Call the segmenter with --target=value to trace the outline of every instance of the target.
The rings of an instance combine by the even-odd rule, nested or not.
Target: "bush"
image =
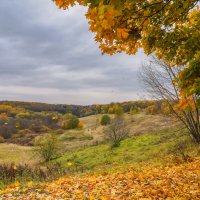
[[[118,147],[120,145],[121,141],[125,139],[128,135],[129,134],[129,130],[127,126],[127,125],[122,117],[117,117],[117,119],[116,117],[108,128],[104,130],[105,137],[111,144],[111,148],[116,147]]]
[[[105,126],[111,123],[111,118],[107,115],[103,115],[101,119],[101,125]]]
[[[118,116],[120,116],[124,114],[124,111],[122,107],[120,106],[116,106],[115,109],[114,114]]]
[[[77,117],[73,115],[72,115],[66,125],[66,128],[69,129],[74,129],[78,127],[79,121],[78,117]]]
[[[78,127],[78,128],[82,129],[84,126],[83,122],[79,122]]]
[[[174,146],[174,147],[169,150],[169,153],[172,153],[174,155],[175,161],[177,160],[178,162],[182,162],[180,161],[185,162],[192,161],[192,157],[187,153],[187,150],[191,144],[186,141],[182,140],[184,141],[181,141]]]
[[[146,113],[149,114],[153,114],[151,115],[156,114],[158,113],[158,109],[157,106],[153,105],[149,106],[146,108]]]
[[[48,163],[48,164],[44,169],[44,166],[37,166],[29,164],[20,164],[16,165],[15,163],[9,163],[3,164],[5,163],[0,163],[0,174],[1,180],[0,189],[2,189],[1,185],[2,186],[11,185],[9,184],[18,182],[22,183],[36,181],[36,182],[41,181],[48,181],[53,180],[67,174],[67,170],[58,162],[54,163]],[[8,199],[10,198],[5,198]]]
[[[37,137],[35,140],[35,141],[34,145],[38,147],[38,152],[41,158],[46,162],[51,160],[57,157],[59,153],[59,145],[58,140],[56,136],[57,135],[52,134],[48,134],[46,135]]]
[[[5,141],[5,140],[1,135],[0,137],[0,143],[4,143]]]

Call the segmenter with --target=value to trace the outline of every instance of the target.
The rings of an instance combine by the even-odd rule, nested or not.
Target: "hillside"
[[[104,136],[103,131],[104,127],[100,125],[100,120],[102,116],[102,114],[98,114],[100,115],[94,115],[80,118],[80,122],[81,120],[83,122],[85,126],[80,130],[74,129],[76,130],[67,130],[60,136],[61,138],[69,148],[91,145],[102,141]],[[138,135],[141,134],[170,127],[174,127],[178,126],[178,122],[177,124],[174,119],[170,117],[164,116],[162,114],[152,115],[148,115],[144,113],[139,113],[137,114],[124,114],[124,117],[126,121],[127,125],[130,129],[130,136]],[[113,117],[115,116],[111,115],[109,116]],[[173,122],[173,126],[171,125]]]
[[[101,118],[102,114],[94,115],[81,118],[79,119],[84,123],[84,127],[81,129],[65,130],[60,134],[57,135],[60,141],[64,144],[64,148],[67,150],[71,149],[73,150],[77,148],[88,146],[95,145],[103,141],[103,126],[101,126],[99,122]],[[46,134],[45,133],[34,133],[32,138],[29,140],[26,139],[31,136],[30,134],[24,135],[21,137],[14,137],[10,139],[7,139],[7,143],[0,143],[0,162],[7,162],[9,161],[17,163],[30,163],[28,162],[35,163],[37,157],[34,153],[34,147],[30,146],[27,146],[27,141],[33,143],[35,137],[42,134]],[[175,123],[173,118],[162,115],[148,115],[144,113],[137,114],[124,114],[124,118],[127,120],[127,124],[131,131],[129,136],[139,135],[145,133],[149,133],[153,131],[160,130],[168,128],[172,128],[172,122],[174,123],[173,127],[179,129],[177,123]],[[14,144],[10,144],[10,142],[19,144],[18,145]],[[21,144],[26,144],[25,146],[21,146]]]
[[[140,168],[146,166],[147,164],[151,166],[164,166],[170,163],[172,164],[178,162],[184,162],[182,152],[186,156],[193,157],[198,154],[198,149],[191,141],[190,137],[182,130],[172,129],[166,128],[159,131],[148,132],[141,134],[138,136],[133,136],[123,141],[118,148],[110,149],[109,144],[103,144],[69,150],[65,153],[59,158],[52,162],[60,162],[65,169],[67,163],[72,163],[72,166],[68,166],[68,170],[72,172],[83,172],[87,171],[91,172],[98,171],[110,171],[121,170],[126,169],[127,166],[136,168]]]
[[[110,144],[105,139],[104,130],[106,127],[101,125],[100,121],[104,114],[99,114],[82,117],[78,119],[84,126],[80,128],[68,129],[57,126],[53,126],[55,114],[54,112],[44,112],[40,113],[31,111],[27,118],[29,120],[44,120],[49,119],[49,128],[41,132],[32,132],[26,130],[21,134],[20,130],[0,144],[0,199],[6,200],[19,199],[81,199],[104,199],[108,200],[113,199],[141,199],[145,198],[158,199],[169,198],[198,199],[199,195],[199,147],[193,143],[186,129],[170,115],[164,114],[160,112],[152,114],[145,110],[123,113],[123,119],[126,123],[127,128],[130,130],[128,138],[124,139],[119,147],[111,149]],[[52,133],[58,141],[61,152],[58,156],[48,162],[44,162],[38,153],[38,147],[30,145],[36,140]],[[16,112],[16,120],[20,120],[20,117],[27,114],[25,110],[21,111],[24,115],[17,113],[13,106],[8,114],[10,120],[14,115],[11,113]],[[56,123],[59,124],[65,119],[68,124],[68,116],[75,117],[71,115],[60,115]],[[115,114],[108,114],[113,121]],[[38,124],[38,128],[44,128],[42,124]],[[183,169],[188,169],[183,172]]]
[[[170,111],[166,105],[164,101],[134,101],[119,103],[113,103],[102,105],[91,105],[87,106],[56,104],[51,104],[28,102],[6,101],[0,101],[0,141],[4,142],[17,144],[27,146],[32,146],[34,143],[36,137],[48,133],[62,133],[69,129],[72,133],[68,131],[70,139],[75,136],[70,137],[71,133],[73,136],[73,129],[76,129],[76,133],[78,129],[83,130],[84,127],[88,127],[88,134],[83,131],[76,134],[85,140],[88,138],[92,139],[90,135],[90,131],[97,132],[96,128],[100,125],[100,119],[102,114],[107,114],[114,115],[118,112],[129,114],[137,114],[141,113],[152,114],[159,114],[163,120],[162,114],[169,115]],[[75,119],[76,123],[72,128],[70,124]],[[143,114],[138,120],[142,120],[146,117]],[[130,119],[132,123],[136,119]],[[90,120],[90,116],[92,116],[95,115]],[[92,137],[97,135],[93,133]],[[129,120],[130,117],[126,118]],[[81,136],[87,134],[83,137]]]
[[[124,114],[124,117],[131,131],[129,138],[124,140],[118,148],[111,149],[109,143],[103,142],[103,131],[104,127],[97,122],[102,115],[88,116],[80,119],[85,125],[83,129],[65,130],[65,132],[57,135],[58,139],[62,142],[64,149],[62,155],[55,159],[46,163],[40,163],[38,158],[35,153],[35,147],[23,146],[5,143],[0,145],[0,160],[7,164],[0,167],[8,167],[8,171],[3,175],[6,176],[11,172],[13,182],[4,178],[5,182],[1,182],[0,199],[4,200],[21,199],[54,199],[58,200],[65,199],[94,199],[110,200],[125,199],[177,199],[198,199],[200,196],[199,184],[200,186],[200,171],[199,148],[192,143],[187,131],[171,118],[163,115],[153,115],[142,113],[136,114]],[[14,161],[15,165],[8,165],[9,161]]]

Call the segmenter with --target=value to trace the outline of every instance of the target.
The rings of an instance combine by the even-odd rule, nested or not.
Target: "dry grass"
[[[148,115],[144,113],[140,113],[140,114],[131,115],[127,114],[126,113],[125,118],[131,131],[130,135],[136,135],[154,131],[157,131],[168,128],[173,128],[180,125],[178,124],[172,116],[166,116],[158,114],[156,115]]]
[[[16,164],[23,163],[35,164],[37,162],[37,158],[35,154],[34,149],[33,147],[24,146],[20,146],[15,144],[2,143],[4,144],[0,144],[0,162],[3,163],[10,163],[15,162]]]

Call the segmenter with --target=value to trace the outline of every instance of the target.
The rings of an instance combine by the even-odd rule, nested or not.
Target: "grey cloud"
[[[87,104],[86,102],[101,103],[117,100],[123,101],[135,97],[140,90],[140,86],[137,79],[137,72],[142,61],[146,58],[141,50],[136,56],[129,56],[122,54],[111,56],[106,55],[102,56],[97,44],[93,40],[94,35],[88,31],[88,25],[84,16],[85,8],[78,7],[65,11],[60,10],[49,0],[13,0],[9,1],[5,0],[1,0],[0,5],[0,86],[13,88],[17,87],[17,91],[9,91],[5,92],[4,88],[0,88],[4,92],[0,96],[1,99],[36,100],[58,103],[72,103],[77,102]],[[37,94],[37,89],[42,88],[48,90],[52,90],[47,98],[41,92]],[[67,98],[62,98],[65,93],[72,96]],[[110,94],[110,91],[119,93],[121,95]],[[23,87],[30,87],[30,92],[28,92]],[[55,101],[55,90],[59,90]]]

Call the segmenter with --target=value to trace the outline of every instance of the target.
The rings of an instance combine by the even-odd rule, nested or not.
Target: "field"
[[[137,114],[123,114],[127,124],[131,131],[129,137],[123,141],[119,147],[111,149],[110,144],[104,141],[103,127],[99,123],[102,115],[91,116],[80,118],[84,125],[83,129],[66,130],[57,136],[63,149],[62,154],[57,158],[46,163],[42,163],[36,152],[36,147],[30,146],[23,146],[6,143],[0,144],[0,162],[7,164],[13,162],[18,170],[18,164],[28,164],[31,173],[35,173],[36,179],[30,179],[33,175],[25,177],[14,176],[14,182],[6,189],[7,182],[1,184],[0,197],[3,199],[24,199],[28,198],[49,199],[104,199],[108,200],[113,199],[139,199],[151,197],[160,198],[167,198],[174,197],[186,199],[198,199],[200,193],[198,184],[200,184],[199,169],[195,168],[199,166],[199,147],[194,144],[189,136],[188,132],[178,123],[172,118],[162,115],[148,115],[144,113]],[[44,170],[46,178],[40,177],[41,169]],[[182,187],[180,180],[184,180],[186,186]],[[176,182],[175,191],[171,186]],[[188,170],[182,174],[184,168],[188,168]],[[132,192],[131,187],[138,188]],[[39,167],[36,171],[32,171],[35,167]],[[186,185],[191,184],[192,190]],[[42,184],[37,182],[42,180]],[[188,196],[184,195],[186,191]],[[121,196],[116,192],[120,192]]]
[[[10,163],[15,162],[13,163],[19,164],[27,163],[34,164],[36,161],[37,163],[37,157],[34,152],[34,148],[33,147],[25,146],[21,146],[13,144],[3,143],[4,144],[0,144],[0,162],[3,163]]]
[[[94,115],[96,116],[91,116],[80,118],[80,119],[85,125],[83,129],[67,130],[62,134],[57,136],[64,145],[65,150],[67,150],[79,148],[94,145],[102,142],[103,138],[103,129],[104,127],[100,125],[100,120],[102,115]],[[146,115],[145,113],[136,114],[132,115],[128,114],[125,114],[125,118],[129,128],[130,128],[130,136],[134,136],[139,135],[143,133],[150,133],[157,130],[158,131],[167,128],[173,128],[171,125],[173,121],[174,127],[179,127],[172,118],[161,115]],[[13,144],[4,143],[0,145],[0,162],[2,163],[6,162],[27,163],[37,163],[38,159],[34,152],[34,148],[31,146],[24,146]]]

